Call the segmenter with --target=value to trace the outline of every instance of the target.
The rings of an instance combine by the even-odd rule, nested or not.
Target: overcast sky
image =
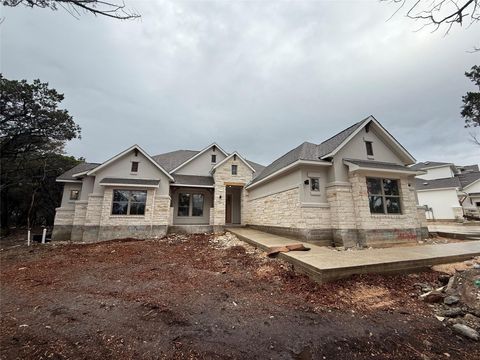
[[[304,141],[319,143],[346,127],[372,114],[419,160],[449,161],[462,164],[480,163],[480,147],[473,145],[460,117],[461,96],[474,88],[463,73],[480,61],[480,53],[468,53],[480,38],[480,23],[470,28],[454,28],[448,36],[426,30],[415,32],[419,25],[399,15],[386,22],[395,9],[393,5],[376,1],[254,2],[220,1],[216,2],[142,1],[124,0],[143,16],[141,20],[121,21],[84,14],[77,20],[62,9],[55,12],[48,9],[8,8],[1,6],[1,70],[8,79],[40,79],[65,94],[64,106],[82,128],[82,139],[70,142],[66,149],[68,154],[85,157],[87,161],[102,162],[136,142],[152,155],[178,149],[200,149],[215,141],[227,151],[238,151],[250,160],[266,164]]]

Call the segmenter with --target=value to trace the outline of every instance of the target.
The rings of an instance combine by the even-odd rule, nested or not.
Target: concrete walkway
[[[460,239],[473,240],[480,240],[480,225],[472,225],[454,224],[456,223],[449,224],[445,224],[429,223],[428,228],[429,232],[433,232],[438,234],[440,236]]]
[[[280,253],[279,257],[294,265],[297,270],[307,274],[315,280],[319,282],[343,278],[354,274],[400,272],[426,268],[432,265],[462,261],[480,255],[480,241],[465,241],[467,242],[433,245],[423,245],[403,247],[342,251],[338,251],[324,247],[317,246],[303,242],[303,244],[311,249],[310,251],[296,251],[285,253]],[[302,242],[247,228],[230,228],[226,230],[234,234],[240,239],[249,243],[263,250],[267,250],[272,247]]]

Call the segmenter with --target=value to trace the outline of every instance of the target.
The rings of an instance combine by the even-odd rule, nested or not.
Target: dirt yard
[[[116,241],[85,245],[44,245],[5,247],[0,251],[1,267],[1,305],[0,346],[2,359],[79,359],[94,358],[117,359],[200,358],[271,359],[480,359],[480,349],[478,343],[455,334],[435,317],[431,305],[419,300],[414,284],[421,282],[434,283],[440,274],[432,271],[419,274],[387,276],[362,276],[319,286],[304,276],[295,274],[289,265],[277,259],[270,259],[246,245],[217,241],[206,235],[185,236],[175,236],[159,240],[137,241]]]

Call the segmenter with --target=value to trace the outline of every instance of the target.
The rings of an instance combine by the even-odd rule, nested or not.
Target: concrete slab
[[[297,270],[306,273],[315,280],[320,282],[344,278],[354,274],[400,272],[422,269],[433,265],[461,261],[480,255],[480,241],[473,241],[435,245],[421,245],[415,246],[374,249],[339,251],[302,242],[248,228],[226,228],[240,239],[249,243],[265,251],[274,246],[283,246],[294,243],[302,243],[311,249],[310,251],[281,253],[279,257],[293,264]]]
[[[437,233],[440,236],[468,240],[480,240],[480,225],[474,225],[454,224],[456,223],[449,224],[445,224],[429,223],[428,228],[429,232]]]

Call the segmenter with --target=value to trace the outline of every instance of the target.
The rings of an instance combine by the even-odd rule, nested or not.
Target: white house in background
[[[478,165],[461,166],[457,166],[451,163],[427,161],[413,165],[411,168],[425,171],[425,173],[416,177],[416,186],[419,205],[425,205],[430,209],[426,213],[428,220],[456,220],[463,219],[464,215],[476,217],[479,217],[480,203],[480,174]]]

